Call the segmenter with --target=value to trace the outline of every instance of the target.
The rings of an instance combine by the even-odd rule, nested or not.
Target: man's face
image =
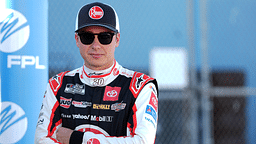
[[[80,53],[84,61],[85,66],[93,70],[102,70],[111,67],[114,61],[114,56],[115,48],[119,46],[120,34],[121,33],[117,33],[116,35],[114,35],[111,43],[106,45],[100,43],[98,39],[98,35],[94,35],[94,41],[90,44],[86,44],[88,45],[83,44],[80,39],[80,37],[76,32],[75,36],[76,44],[80,51]],[[114,33],[114,32],[106,28],[98,26],[91,26],[81,29],[78,33],[90,32],[88,33],[98,34],[104,32],[109,32]]]

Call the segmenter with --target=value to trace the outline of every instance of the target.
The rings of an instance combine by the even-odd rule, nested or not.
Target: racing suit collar
[[[83,66],[83,75],[84,75],[89,78],[95,78],[102,77],[110,75],[116,65],[116,61],[114,61],[113,65],[109,68],[104,70],[100,70],[98,71],[89,69],[89,68],[84,65]]]
[[[80,69],[79,76],[80,74],[80,79],[83,83],[93,87],[96,86],[105,86],[114,80],[119,74],[119,70],[121,66],[115,61],[114,60],[114,65],[109,68],[105,70],[97,71],[96,71],[89,69],[83,65]]]

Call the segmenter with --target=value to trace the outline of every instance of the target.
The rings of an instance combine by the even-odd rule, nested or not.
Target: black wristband
[[[69,144],[82,144],[83,138],[84,133],[79,131],[73,131],[70,137]]]

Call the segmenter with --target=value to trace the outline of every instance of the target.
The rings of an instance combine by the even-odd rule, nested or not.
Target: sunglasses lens
[[[90,33],[82,33],[80,34],[79,34],[81,42],[86,45],[87,45],[91,44],[94,40],[94,35]]]
[[[110,44],[112,42],[113,34],[111,33],[100,33],[98,36],[99,42],[102,44]]]
[[[94,34],[86,32],[84,33],[78,33],[79,36],[82,43],[86,45],[89,45],[93,43],[95,37],[94,36],[94,35],[98,35],[98,39],[101,44],[106,45],[111,43],[112,41],[112,40],[114,33],[105,32],[103,33],[98,34]]]

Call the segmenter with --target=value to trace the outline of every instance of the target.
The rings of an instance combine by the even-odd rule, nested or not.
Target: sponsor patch
[[[145,117],[145,121],[146,120],[153,124],[154,127],[156,127],[154,122],[149,118]]]
[[[81,101],[72,101],[72,105],[74,105],[76,107],[82,108],[86,108],[93,105],[92,104],[91,102]]]
[[[67,84],[65,89],[64,92],[66,93],[79,94],[84,95],[85,93],[85,85],[73,84]]]
[[[63,118],[71,118],[71,115],[69,115],[62,113],[61,116]]]
[[[126,71],[122,71],[124,72],[120,73],[128,77],[132,77],[133,75],[133,73],[129,72],[127,73]]]
[[[73,119],[80,119],[89,120],[90,116],[91,115],[84,115],[76,114],[72,114]]]
[[[62,78],[64,77],[65,73],[66,73],[68,72],[63,72],[59,74],[52,77],[49,81],[50,86],[55,96],[57,93],[57,92],[62,84]]]
[[[113,116],[104,116],[88,115],[76,114],[72,114],[72,119],[76,119],[89,120],[93,121],[108,122],[112,122]],[[66,115],[62,113],[61,116],[64,118],[71,118],[71,115]]]
[[[106,86],[104,95],[103,100],[104,101],[117,101],[118,99],[121,88],[122,87],[114,87]]]
[[[157,118],[157,114],[153,107],[149,105],[147,105],[145,113],[146,113],[152,116],[156,123]]]
[[[91,121],[95,121],[108,122],[112,122],[113,116],[99,116],[91,115]]]
[[[121,110],[125,109],[126,105],[126,103],[121,103],[123,102],[120,103],[116,103],[111,105],[111,110],[115,110],[113,111],[118,112]]]
[[[99,73],[93,72],[94,73],[89,73],[88,76],[99,75],[103,75],[103,73]]]
[[[152,92],[151,91],[151,95],[149,103],[155,110],[157,113],[158,107],[158,101],[155,94]]]
[[[98,109],[109,110],[110,109],[110,105],[102,104],[93,104],[93,109]]]
[[[89,11],[89,14],[90,18],[95,19],[101,19],[103,17],[104,13],[103,9],[102,8],[98,6],[96,6],[92,7]]]
[[[151,80],[152,80],[154,79],[142,73],[135,72],[132,79],[130,86],[130,88],[129,88],[133,94],[135,98],[139,95],[138,94],[144,85]]]
[[[87,142],[87,144],[101,144],[99,140],[96,138],[90,138]]]
[[[116,68],[114,68],[113,73],[114,77],[115,76],[119,74],[119,70]]]
[[[37,126],[43,124],[44,120],[43,118],[41,119],[39,119],[37,123]]]
[[[69,108],[71,104],[72,98],[70,99],[65,98],[60,96],[60,106],[67,109]]]
[[[61,83],[60,84],[61,80],[61,76],[57,75],[56,75],[50,79],[50,84],[53,90],[56,91],[57,91],[57,90],[59,87]]]
[[[135,87],[137,90],[141,88],[142,85],[145,81],[144,77],[143,79],[144,75],[143,73],[141,76],[136,78]]]

